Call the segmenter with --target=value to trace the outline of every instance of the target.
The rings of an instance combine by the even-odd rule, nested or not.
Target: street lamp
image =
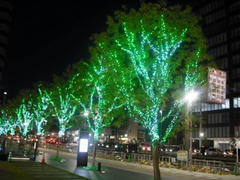
[[[199,140],[199,149],[203,148],[202,147],[202,138],[204,137],[204,133],[202,131],[202,125],[200,121],[200,127]]]
[[[184,102],[186,102],[188,107],[189,119],[189,141],[190,139],[189,143],[190,141],[189,146],[189,152],[190,168],[192,165],[192,121],[191,117],[192,111],[191,112],[192,104],[192,103],[198,99],[199,95],[199,93],[198,92],[193,90],[192,88],[185,96],[184,98]]]
[[[184,102],[187,102],[188,106],[191,107],[193,102],[197,100],[199,96],[199,93],[198,92],[193,90],[192,88],[184,97]]]
[[[88,111],[84,111],[83,115],[86,117],[88,117],[89,113]]]
[[[202,132],[200,132],[199,136],[202,137],[204,136],[204,133]]]
[[[3,94],[4,94],[3,99],[3,103],[5,106],[6,102],[7,96],[7,91],[4,91]]]

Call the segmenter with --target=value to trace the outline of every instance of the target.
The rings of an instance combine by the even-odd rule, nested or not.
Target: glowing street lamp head
[[[85,111],[83,115],[86,117],[90,114],[89,113],[88,111]]]
[[[200,94],[196,91],[194,91],[193,89],[187,93],[184,98],[184,102],[186,102],[190,105],[195,101],[198,99],[199,95]]]

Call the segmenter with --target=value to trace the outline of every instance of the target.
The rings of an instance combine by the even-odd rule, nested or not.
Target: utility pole
[[[187,102],[187,107],[188,121],[186,122],[189,122],[189,161],[190,171],[192,171],[192,116],[193,102],[197,100],[199,95],[199,93],[195,91],[194,90],[193,88],[192,90],[191,90],[186,94],[184,98],[184,102]]]
[[[239,166],[239,160],[238,151],[239,137],[239,129],[237,129],[236,134],[236,147],[235,145],[236,151],[236,175],[240,174],[239,173],[239,168],[238,170]]]
[[[238,169],[239,166],[238,165],[239,158],[238,155],[238,138],[236,138],[236,175],[238,175],[239,174]]]
[[[189,114],[189,119],[190,117],[189,123],[189,127],[190,125],[189,130],[190,130],[189,134],[190,138],[188,139],[190,139],[189,148],[189,155],[190,165],[190,169],[191,171],[192,163],[192,116],[191,118],[192,114],[192,109],[191,107]]]
[[[199,133],[199,149],[201,149],[202,145],[202,139],[203,135],[202,128],[202,103],[201,102],[199,103],[200,107],[200,120]]]

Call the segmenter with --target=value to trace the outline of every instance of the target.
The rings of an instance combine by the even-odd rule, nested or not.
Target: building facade
[[[193,131],[193,140],[196,141],[202,140],[203,141],[208,140],[212,141],[211,146],[224,150],[230,148],[232,138],[240,136],[240,1],[228,0],[201,0],[191,4],[195,13],[201,18],[201,25],[204,33],[207,39],[208,47],[208,53],[212,56],[218,67],[218,68],[227,72],[227,83],[226,98],[225,104],[212,104],[204,102],[198,104],[195,109],[196,115],[200,117],[203,121],[202,125],[197,127]]]

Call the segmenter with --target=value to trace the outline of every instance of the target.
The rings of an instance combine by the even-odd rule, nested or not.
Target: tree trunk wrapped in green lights
[[[102,65],[102,55],[95,54],[94,59],[95,57],[95,62],[92,61],[93,65],[89,67],[89,71],[85,77],[83,77],[77,74],[73,77],[72,84],[72,88],[73,92],[72,95],[77,102],[79,103],[83,110],[83,116],[85,116],[87,120],[88,126],[93,135],[94,142],[93,147],[93,158],[92,165],[95,166],[96,150],[96,144],[104,128],[110,126],[114,119],[113,111],[122,107],[119,101],[119,97],[114,93],[114,87],[111,86],[111,78],[108,74],[108,70]],[[79,89],[75,86],[80,86],[80,89]]]
[[[46,124],[47,120],[46,120],[49,115],[50,115],[49,110],[50,102],[47,97],[48,97],[48,94],[46,90],[39,87],[38,89],[38,93],[36,95],[34,99],[33,107],[34,121],[36,127],[37,135],[42,135],[44,132],[44,125]]]
[[[122,11],[116,12],[114,18],[108,18],[108,27],[106,32],[95,35],[96,50],[104,57],[104,64],[108,67],[109,73],[115,81],[115,84],[118,88],[126,104],[130,114],[137,122],[145,127],[152,140],[153,151],[154,179],[157,180],[161,179],[158,164],[158,144],[166,142],[176,123],[183,108],[183,104],[181,98],[187,90],[203,83],[206,73],[206,69],[202,68],[203,61],[207,59],[205,41],[202,35],[200,27],[197,24],[197,19],[191,12],[189,8],[183,10],[179,7],[175,7],[170,10],[157,4],[143,4],[139,10]]]
[[[16,123],[14,119],[10,116],[9,112],[6,112],[6,108],[4,111],[2,108],[0,116],[0,133],[2,140],[2,145],[1,145],[3,153],[5,153],[6,148],[7,136],[8,134],[9,136],[9,132],[12,136],[13,135],[15,134]]]
[[[32,130],[33,126],[32,124],[33,120],[33,118],[34,118],[32,113],[30,109],[31,107],[31,102],[27,101],[27,103],[24,98],[22,101],[22,102],[16,110],[16,113],[18,121],[21,121],[20,130],[23,136],[26,136],[29,131]]]
[[[8,135],[9,131],[13,131],[11,130],[14,129],[14,127],[9,120],[9,118],[5,111],[3,109],[1,110],[0,123],[0,135]]]
[[[15,98],[14,100],[9,100],[7,105],[1,110],[1,115],[0,120],[1,122],[0,129],[3,129],[0,132],[0,134],[4,134],[6,135],[10,133],[12,135],[14,135],[16,130],[21,127],[22,123],[22,119],[21,118],[19,119],[17,118],[16,109],[19,105]]]
[[[59,124],[59,131],[58,133],[59,137],[62,137],[65,133],[66,130],[71,127],[70,119],[71,120],[75,114],[77,106],[72,103],[72,97],[70,93],[69,87],[66,83],[60,83],[63,82],[63,81],[59,79],[54,83],[55,87],[52,88],[52,91],[49,91],[46,93],[47,97],[46,97],[51,104],[52,112],[53,113],[52,115],[57,117]]]

